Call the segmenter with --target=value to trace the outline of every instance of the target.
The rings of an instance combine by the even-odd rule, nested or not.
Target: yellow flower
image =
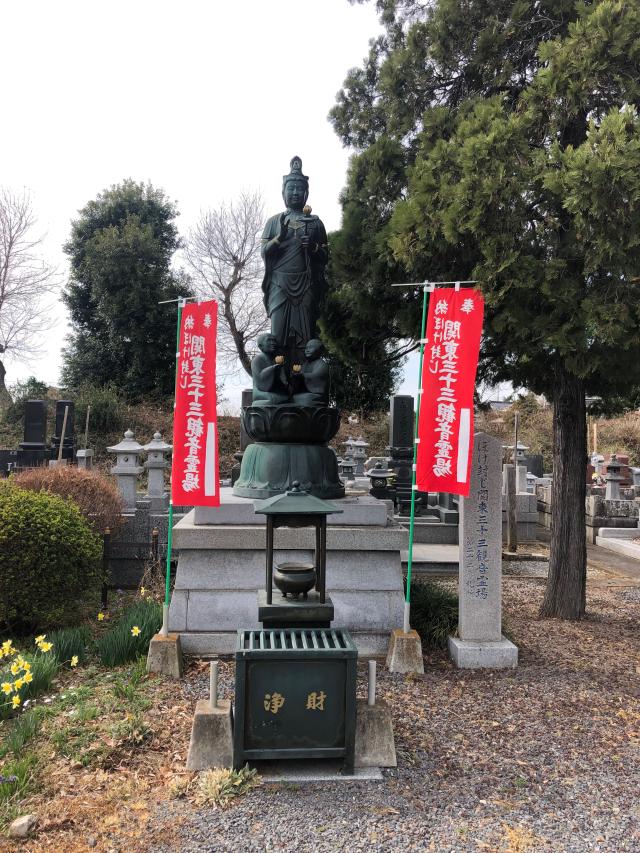
[[[103,621],[105,617],[104,614],[105,613],[99,612],[97,616],[98,621]]]
[[[29,671],[27,671],[23,677],[23,681],[26,683],[31,683],[33,679],[33,674]]]
[[[18,678],[14,683],[14,687],[16,691],[19,691],[22,687],[24,683],[24,682],[23,678]]]
[[[21,664],[22,668],[24,672],[29,672],[31,669],[31,664],[27,661],[22,661]]]
[[[11,640],[7,640],[2,643],[2,649],[4,654],[10,654],[12,649],[12,642]]]
[[[15,695],[12,698],[12,708],[16,708],[21,704],[21,700],[19,696]]]
[[[78,665],[79,659],[77,655],[73,655],[70,661],[70,663],[71,667],[75,667]]]
[[[49,642],[42,642],[39,647],[42,652],[48,652],[52,649],[53,645],[53,643]]]
[[[143,585],[140,589],[140,594],[143,598],[145,596],[146,592],[146,590],[144,586]]]
[[[11,693],[13,691],[13,687],[12,683],[8,682],[3,682],[1,686],[2,691],[7,695]]]
[[[36,637],[35,640],[36,645],[38,645],[44,641],[46,637],[46,634],[44,634]]]
[[[133,626],[131,630],[131,634],[135,637],[137,637],[141,632],[140,633],[140,628],[137,626]]]
[[[14,662],[11,666],[11,674],[15,676],[21,671],[21,666],[17,663],[19,662]]]

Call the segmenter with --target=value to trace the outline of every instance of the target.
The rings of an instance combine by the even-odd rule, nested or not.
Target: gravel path
[[[262,785],[226,808],[194,810],[182,800],[161,806],[156,817],[159,824],[183,821],[170,846],[153,846],[157,853],[220,851],[396,851],[413,850],[464,851],[640,851],[640,650],[637,589],[593,589],[588,597],[589,617],[579,624],[537,618],[544,583],[538,579],[505,579],[505,606],[510,634],[520,648],[520,667],[515,671],[462,673],[453,669],[444,652],[426,656],[424,677],[399,676],[379,671],[379,692],[393,708],[399,769],[385,773],[385,781],[289,785]],[[191,700],[207,694],[207,675],[202,670],[186,681],[185,694]],[[221,692],[230,697],[233,687],[233,665],[230,660],[221,666]],[[364,696],[364,666],[358,691]]]

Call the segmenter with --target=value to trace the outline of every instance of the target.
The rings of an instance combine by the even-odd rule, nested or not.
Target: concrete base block
[[[219,699],[215,708],[211,707],[208,699],[202,699],[197,701],[193,723],[187,760],[187,770],[197,771],[215,768],[232,767],[233,763],[233,740],[231,704],[229,700]]]
[[[151,639],[147,660],[147,672],[160,673],[178,679],[183,677],[183,661],[180,634],[171,633],[166,636],[159,633]]]
[[[411,630],[407,633],[400,629],[394,629],[391,634],[386,661],[387,668],[390,672],[403,673],[415,673],[424,674],[421,640],[416,630]]]
[[[362,699],[357,702],[356,730],[355,741],[355,767],[396,767],[397,763],[392,723],[391,711],[384,701],[378,700],[374,706],[368,705],[366,700]]]
[[[481,641],[463,640],[459,638],[450,636],[448,640],[449,653],[455,665],[459,668],[477,669],[484,668],[496,669],[501,668],[516,668],[518,661],[518,647],[504,637],[498,641]]]

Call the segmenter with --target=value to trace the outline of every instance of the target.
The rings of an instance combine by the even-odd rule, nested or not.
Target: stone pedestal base
[[[298,444],[255,442],[247,447],[243,454],[240,475],[233,488],[234,495],[256,499],[263,499],[286,492],[296,480],[302,489],[319,498],[325,499],[340,498],[344,496],[344,487],[339,478],[336,454],[329,448],[320,444]]]
[[[397,763],[394,740],[391,711],[384,701],[378,700],[374,706],[368,705],[366,700],[360,698],[357,702],[356,732],[355,739],[355,767],[396,767]]]
[[[183,672],[183,660],[181,646],[180,635],[173,633],[165,636],[159,633],[154,636],[150,643],[146,668],[147,672],[160,673],[178,679],[182,678]]]
[[[482,668],[516,668],[518,661],[518,648],[510,641],[503,637],[498,641],[477,641],[465,640],[449,636],[448,641],[448,647],[450,655],[455,665],[459,668],[477,669]]]
[[[197,508],[174,527],[173,545],[179,554],[178,565],[169,614],[169,630],[180,634],[184,653],[203,656],[235,653],[238,629],[259,629],[257,598],[259,590],[264,589],[266,533],[263,516],[255,514],[252,500],[234,496],[227,487],[221,489],[221,508]],[[390,630],[402,624],[404,600],[400,553],[407,547],[407,532],[388,518],[386,503],[367,497],[341,499],[337,504],[344,512],[328,518],[326,584],[334,609],[332,627],[349,629],[361,654],[381,655],[386,653]],[[282,528],[275,532],[274,561],[312,561],[316,535],[311,528]],[[274,601],[278,600],[279,592],[274,591]]]
[[[386,661],[387,668],[390,672],[405,673],[412,673],[424,674],[424,666],[420,636],[413,629],[406,633],[401,629],[394,629],[391,634]]]
[[[215,768],[232,767],[233,759],[233,742],[231,706],[229,700],[219,699],[216,707],[212,708],[208,699],[202,699],[197,702],[193,723],[187,760],[187,770],[197,771]]]

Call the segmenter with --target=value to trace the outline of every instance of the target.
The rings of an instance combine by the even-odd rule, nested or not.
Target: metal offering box
[[[290,629],[239,631],[235,658],[236,667],[234,723],[234,768],[240,768],[246,761],[257,760],[312,758],[344,758],[344,772],[353,774],[356,712],[356,687],[357,649],[348,631],[339,629]]]

